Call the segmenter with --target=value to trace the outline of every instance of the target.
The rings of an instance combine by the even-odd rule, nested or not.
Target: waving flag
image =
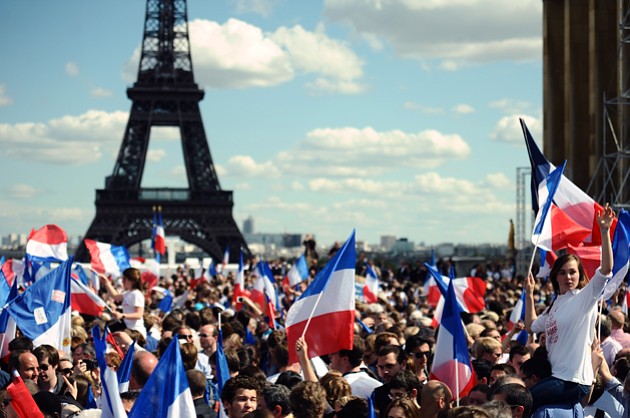
[[[568,245],[567,249],[567,253],[573,254],[579,257],[582,265],[589,278],[593,276],[601,263],[601,246],[586,246],[582,245],[576,246]]]
[[[603,212],[603,207],[597,203],[589,196],[567,178],[563,176],[561,183],[554,198],[556,209],[552,211],[552,230],[559,231],[565,229],[566,238],[571,240],[576,247],[582,240],[585,245],[601,245],[600,231],[597,224],[596,215],[598,211]],[[532,209],[537,213],[539,209],[539,202],[545,202],[538,194],[539,186],[555,168],[544,156],[535,142],[522,118],[520,121],[528,151],[532,172],[531,180],[532,196]],[[578,236],[583,235],[583,231],[586,235],[585,239],[576,241]],[[614,231],[615,225],[610,228]]]
[[[167,313],[171,312],[173,303],[173,296],[171,292],[167,289],[160,286],[155,286],[151,289],[163,295],[163,297],[158,306],[158,307],[162,312]]]
[[[217,276],[216,266],[213,259],[212,260],[211,258],[210,263],[204,274],[205,274],[208,281],[209,282],[211,282],[212,278]]]
[[[165,255],[166,251],[165,234],[162,217],[162,212],[158,208],[157,218],[157,222],[155,221],[156,215],[154,211],[154,221],[155,225],[153,231],[153,238],[152,240],[153,244],[153,248],[155,252],[157,261],[160,262],[160,257]]]
[[[20,260],[14,259],[10,259],[2,263],[2,271],[4,275],[9,286],[12,286],[14,281],[17,280],[19,285],[21,281],[24,273],[24,262]]]
[[[572,221],[567,217],[553,205],[553,200],[559,185],[562,179],[562,174],[566,166],[566,160],[562,166],[555,169],[539,184],[538,197],[544,204],[540,207],[536,217],[535,224],[531,239],[533,244],[548,251],[553,251],[557,249],[564,248],[571,240],[571,243],[580,243],[587,236],[585,233],[576,235],[571,232],[571,225]],[[566,219],[568,224],[559,224],[558,219]],[[574,242],[571,236],[575,236],[576,240]],[[559,213],[553,214],[554,210]],[[582,232],[586,231],[582,227]]]
[[[44,416],[23,380],[17,371],[15,371],[13,381],[8,385],[6,389],[11,396],[11,405],[20,418],[43,418]]]
[[[602,297],[604,301],[612,297],[621,283],[628,273],[630,260],[630,215],[626,210],[622,209],[619,213],[617,227],[614,234],[612,246],[613,250],[613,261],[612,278],[607,281]]]
[[[439,303],[442,293],[438,287],[435,279],[433,274],[428,274],[425,280],[424,287],[424,293],[427,298],[427,304],[428,304],[435,309]],[[435,252],[433,248],[431,254],[431,259],[429,264],[434,271],[438,271],[438,269],[435,257]],[[444,286],[444,290],[447,288]]]
[[[223,346],[223,342],[222,329],[219,327],[216,348],[216,361],[215,366],[218,392],[218,396],[219,400],[223,388],[225,384],[230,378],[230,374],[227,362],[225,355]]]
[[[52,269],[48,261],[39,262],[32,258],[30,255],[26,254],[25,259],[25,266],[23,274],[23,278],[25,283],[31,284],[35,281],[47,275]]]
[[[283,287],[293,287],[297,285],[307,279],[309,275],[308,268],[305,256],[302,254],[296,261],[290,269],[284,278],[283,283]]]
[[[36,260],[41,261],[61,262],[68,259],[67,248],[68,237],[65,231],[57,225],[49,224],[36,231],[32,230],[27,241],[26,250],[26,254]]]
[[[242,306],[242,302],[238,302],[238,298],[242,296],[249,296],[249,295],[245,288],[244,271],[243,252],[242,254],[242,250],[239,257],[239,266],[234,285],[233,298],[233,303],[236,309],[240,310]]]
[[[510,316],[508,326],[508,330],[511,331],[514,327],[517,322],[525,320],[525,300],[526,294],[524,290],[519,299],[513,309]],[[528,338],[528,333],[525,329],[516,334],[511,339],[518,341],[521,345],[526,346]]]
[[[438,332],[430,378],[438,380],[446,384],[457,399],[467,396],[470,390],[476,383],[476,378],[471,363],[462,321],[460,315],[460,308],[455,293],[453,280],[448,285],[440,327],[440,332]]]
[[[15,321],[11,318],[7,309],[2,309],[0,313],[0,359],[8,358],[10,354],[8,346],[10,341],[12,341],[16,336],[16,326]],[[0,307],[4,307],[7,302],[13,300],[18,296],[17,281],[15,281],[7,294],[7,300]]]
[[[445,302],[444,298],[449,284],[453,281],[457,301],[462,311],[470,313],[475,313],[485,309],[485,292],[488,284],[482,279],[477,277],[468,277],[451,279],[442,275],[435,269],[427,263],[425,263],[429,273],[432,276],[441,295],[433,316],[432,326],[436,327],[439,325]]]
[[[557,255],[553,251],[549,251],[539,248],[540,262],[540,267],[536,277],[541,278],[546,278],[549,274],[554,263],[557,258]]]
[[[229,265],[230,250],[229,243],[226,247],[223,257],[222,262],[222,269],[225,270],[225,269],[228,263]],[[242,256],[242,251],[241,254]]]
[[[276,293],[273,276],[266,262],[259,261],[256,268],[257,276],[254,286],[250,294],[250,297],[253,302],[257,303],[260,308],[264,313],[265,316],[270,316],[267,307],[267,295],[271,303],[275,305]]]
[[[366,264],[367,271],[366,272],[365,283],[363,289],[363,296],[366,303],[376,303],[378,300],[379,284],[378,277],[375,271],[371,265]]]
[[[129,414],[129,418],[169,418],[196,417],[195,409],[180,352],[179,340],[173,339],[159,361],[140,394]]]
[[[341,248],[318,274],[310,285],[289,310],[285,319],[288,347],[295,347],[297,339],[304,334],[309,348],[309,358],[317,357],[344,349],[352,349],[353,343],[355,308],[355,265],[356,261],[355,236],[354,230],[348,239]],[[296,350],[289,350],[290,363],[298,362]]]
[[[130,258],[126,247],[113,245],[106,243],[99,242],[88,239],[84,240],[86,246],[90,253],[91,259],[91,269],[100,274],[104,274],[111,275],[115,277],[120,277],[125,269],[130,268]]]
[[[92,328],[92,333],[96,358],[99,364],[102,386],[101,402],[102,418],[127,418],[119,393],[118,379],[115,371],[108,367],[105,356],[107,345],[105,335],[101,333],[100,329],[96,326]]]
[[[71,338],[71,271],[73,258],[71,257],[47,275],[30,286],[11,303],[7,309],[14,320],[19,326],[22,333],[32,340],[35,347],[45,343],[69,353]]]
[[[80,313],[95,316],[101,316],[106,306],[106,303],[86,285],[72,277],[71,282],[71,309]]]
[[[122,393],[128,391],[129,384],[133,359],[135,352],[135,342],[134,340],[130,346],[129,346],[119,367],[116,372],[119,389],[119,393]]]
[[[72,273],[72,277],[74,277],[78,280],[85,285],[89,285],[90,281],[90,280],[84,269],[80,264],[76,263],[75,263],[73,267]]]

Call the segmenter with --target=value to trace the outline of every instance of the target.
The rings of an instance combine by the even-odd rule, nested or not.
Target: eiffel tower
[[[231,191],[222,191],[212,160],[198,104],[204,98],[204,91],[195,83],[189,43],[186,0],[147,0],[142,50],[137,80],[133,86],[127,89],[127,95],[132,102],[131,110],[125,133],[112,175],[105,178],[105,188],[96,190],[96,214],[84,238],[128,247],[152,236],[152,208],[161,205],[166,234],[179,236],[182,240],[196,245],[216,260],[221,260],[225,248],[229,245],[233,260],[239,256],[239,248],[249,254],[247,246],[232,216],[233,200]],[[140,188],[152,126],[179,127],[188,183],[188,188]],[[88,261],[89,254],[83,242],[76,252],[77,260]]]

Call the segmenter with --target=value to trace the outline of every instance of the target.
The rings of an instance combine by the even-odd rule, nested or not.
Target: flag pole
[[[307,322],[305,326],[301,337],[304,338],[309,325],[314,314],[315,310],[317,307],[324,292],[320,292],[311,312],[309,315]]]
[[[456,357],[455,362],[456,369],[455,372],[455,379],[456,393],[457,391],[456,398],[456,406],[459,407],[460,405],[460,398],[459,393],[460,395],[459,382],[459,364]]]

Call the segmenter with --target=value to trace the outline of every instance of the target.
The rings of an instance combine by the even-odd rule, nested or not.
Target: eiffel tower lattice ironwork
[[[147,0],[143,40],[137,80],[126,92],[132,102],[131,111],[122,143],[112,175],[106,178],[104,189],[96,190],[96,215],[84,238],[120,245],[130,246],[152,237],[152,207],[161,206],[166,234],[179,236],[182,240],[196,245],[216,260],[221,259],[227,245],[232,249],[232,259],[238,257],[238,247],[248,252],[247,245],[232,216],[233,200],[231,191],[222,191],[212,160],[199,108],[205,92],[195,83],[189,43],[186,0]],[[152,126],[179,127],[188,183],[188,188],[142,188],[141,183]],[[77,259],[86,261],[90,255],[82,244],[77,251]]]

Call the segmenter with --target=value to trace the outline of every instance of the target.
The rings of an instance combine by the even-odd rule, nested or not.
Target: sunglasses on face
[[[61,374],[66,375],[71,373],[73,369],[70,367],[71,368],[60,369],[58,370]]]
[[[413,353],[413,356],[417,358],[421,358],[426,356],[428,357],[430,353],[430,351],[421,351],[419,352]]]
[[[48,371],[48,370],[51,366],[47,364],[40,364],[39,367],[42,371]]]
[[[191,341],[193,338],[193,336],[191,335],[179,335],[178,338],[180,340],[190,339]]]

